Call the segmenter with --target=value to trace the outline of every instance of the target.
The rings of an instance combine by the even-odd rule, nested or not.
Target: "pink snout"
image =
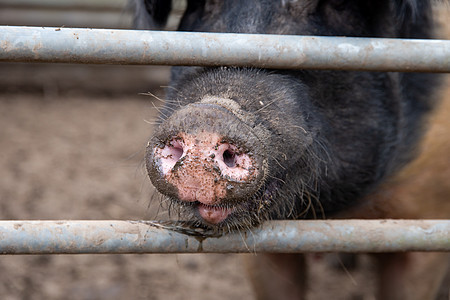
[[[198,210],[203,219],[212,224],[216,224],[224,220],[233,210],[230,205],[224,204],[231,199],[236,200],[243,186],[254,181],[258,175],[258,171],[255,160],[247,153],[232,143],[215,133],[206,132],[200,134],[192,135],[181,132],[162,147],[155,147],[153,157],[159,169],[160,176],[169,184],[176,187],[178,200],[189,202],[198,202]]]

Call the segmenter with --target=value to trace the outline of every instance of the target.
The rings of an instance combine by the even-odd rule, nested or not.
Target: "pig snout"
[[[242,209],[243,202],[252,196],[263,183],[264,173],[263,160],[257,155],[258,149],[257,141],[253,141],[251,137],[245,141],[242,136],[252,136],[245,128],[245,124],[230,111],[217,105],[193,105],[176,112],[165,122],[171,129],[162,128],[161,133],[154,142],[149,144],[147,165],[150,177],[154,185],[164,194],[183,203],[190,205],[203,220],[210,224],[218,224],[222,222],[237,210]],[[240,130],[232,130],[233,126]]]
[[[176,187],[178,193],[177,198],[182,201],[193,202],[198,201],[198,211],[202,218],[211,223],[215,224],[221,222],[232,212],[232,208],[219,205],[228,198],[233,198],[234,194],[235,184],[251,181],[257,174],[257,170],[254,166],[255,163],[248,154],[238,152],[237,147],[230,143],[226,142],[219,136],[212,132],[205,132],[199,136],[195,136],[182,133],[178,136],[173,138],[163,148],[155,147],[154,152],[154,159],[159,161],[161,175],[167,183]]]
[[[189,163],[191,168],[194,166],[202,166],[207,170],[212,169],[220,175],[224,175],[235,181],[244,181],[253,170],[251,158],[246,153],[239,153],[237,147],[227,141],[214,133],[210,132],[205,132],[202,137],[189,135],[181,133],[169,141],[168,145],[155,149],[155,157],[159,158],[163,175],[167,176]],[[200,200],[198,199],[186,199],[182,198],[184,200],[189,201]],[[190,173],[189,176],[196,177],[196,173]],[[212,204],[210,200],[205,200],[208,204]]]

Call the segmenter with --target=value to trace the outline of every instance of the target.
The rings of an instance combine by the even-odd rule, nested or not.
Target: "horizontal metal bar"
[[[254,252],[290,253],[313,252],[384,252],[407,251],[450,251],[450,220],[328,220],[326,221],[272,221],[250,231],[230,234],[218,237],[206,237],[199,234],[195,236],[182,233],[187,231],[178,227],[165,226],[153,221],[0,221],[0,254],[71,254],[94,253],[225,253]]]
[[[442,40],[417,40],[330,37],[270,35],[144,31],[89,29],[19,27],[1,26],[0,31],[0,61],[31,62],[54,62],[104,64],[146,64],[169,65],[234,66],[248,66],[266,68],[301,69],[322,69],[421,72],[450,72],[450,41]]]

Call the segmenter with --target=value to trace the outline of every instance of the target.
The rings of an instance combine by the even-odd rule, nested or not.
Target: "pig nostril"
[[[225,150],[223,154],[223,161],[228,167],[232,168],[236,166],[236,157],[235,153],[229,150]]]
[[[171,152],[172,159],[173,159],[177,161],[180,159],[183,154],[183,149],[181,148],[176,147],[172,147]]]
[[[154,148],[155,159],[154,161],[159,165],[161,173],[165,175],[173,168],[174,168],[179,161],[183,157],[185,150],[182,143],[177,140],[172,140],[163,147],[158,147],[158,146]]]
[[[177,141],[173,142],[172,142],[170,146],[170,154],[172,159],[176,161],[178,161],[182,156],[184,151],[182,145]]]

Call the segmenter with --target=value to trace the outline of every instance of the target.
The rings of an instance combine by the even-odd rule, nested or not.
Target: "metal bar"
[[[178,231],[170,230],[151,221],[0,221],[0,254],[71,254],[94,253],[216,253],[262,252],[283,253],[322,252],[385,252],[408,251],[450,251],[450,220],[329,220],[327,221],[272,221],[250,231],[230,234],[218,237],[210,237],[186,235]]]
[[[0,27],[0,61],[33,62],[85,63],[98,64],[146,64],[169,65],[234,66],[248,66],[266,68],[299,69],[322,69],[421,72],[450,72],[450,40],[412,40],[303,36],[203,33],[143,31],[90,29],[19,27]]]

